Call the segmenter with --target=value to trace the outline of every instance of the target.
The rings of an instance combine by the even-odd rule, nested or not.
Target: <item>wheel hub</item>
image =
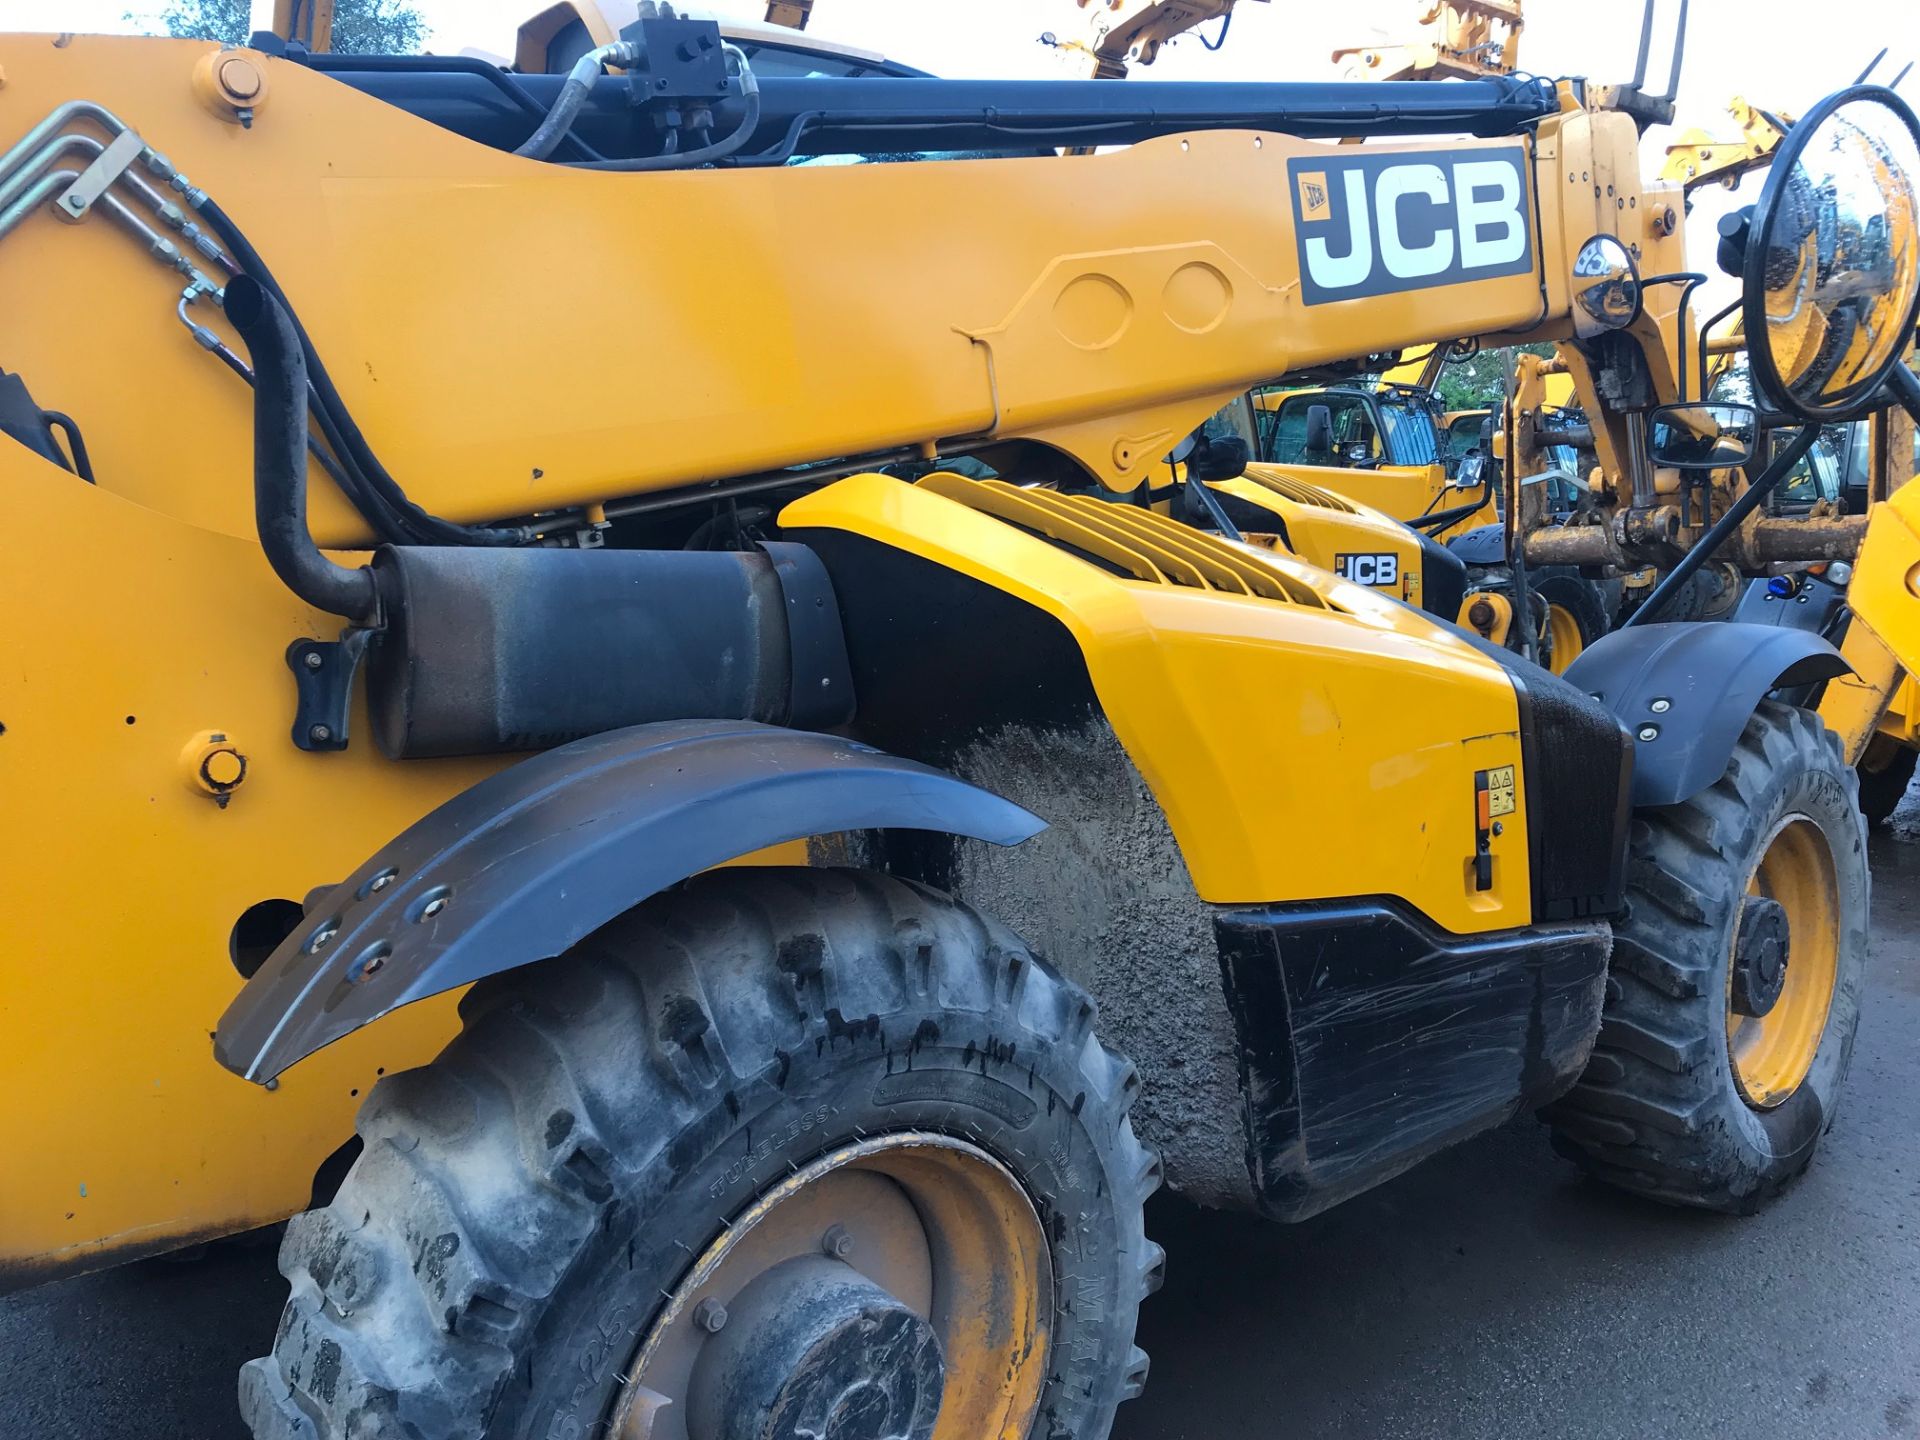
[[[1031,1200],[1003,1164],[967,1142],[937,1133],[906,1131],[860,1138],[796,1168],[731,1217],[670,1293],[640,1341],[601,1429],[608,1440],[966,1440],[1031,1432],[1049,1367],[1053,1277],[1046,1236]]]
[[[1785,988],[1789,951],[1789,923],[1785,908],[1777,900],[1751,895],[1743,902],[1735,944],[1731,981],[1730,1006],[1737,1015],[1761,1019],[1772,1011]]]
[[[844,1263],[823,1257],[802,1257],[783,1262],[757,1276],[728,1308],[725,1329],[706,1347],[693,1371],[687,1427],[692,1440],[928,1440],[941,1406],[945,1375],[938,1339],[931,1325],[884,1289]]]

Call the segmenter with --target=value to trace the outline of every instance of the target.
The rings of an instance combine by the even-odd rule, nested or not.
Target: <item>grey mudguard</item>
[[[1803,630],[1739,623],[1676,622],[1618,629],[1589,646],[1566,671],[1563,679],[1605,703],[1635,736],[1631,799],[1633,806],[1681,804],[1721,778],[1744,726],[1762,699],[1777,688],[1813,684],[1849,672],[1851,668],[1829,641]]]
[[[762,847],[814,835],[862,829],[926,829],[1010,846],[1040,832],[1045,823],[1015,804],[929,767],[838,737],[747,722],[692,721],[649,724],[600,734],[536,755],[457,795],[394,839],[318,903],[241,991],[219,1022],[214,1051],[222,1066],[262,1084],[320,1048],[403,1005],[563,951],[623,911],[682,879]]]
[[[1504,528],[1500,523],[1488,523],[1464,532],[1448,540],[1445,546],[1464,563],[1471,566],[1498,566],[1506,563]]]

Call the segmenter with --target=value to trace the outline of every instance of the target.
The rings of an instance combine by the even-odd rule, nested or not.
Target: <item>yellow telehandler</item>
[[[1643,624],[1600,639],[1563,680],[1394,596],[1250,539],[1217,490],[1240,482],[1222,445],[1159,503],[1168,455],[1249,389],[1346,359],[1474,336],[1560,342],[1625,508],[1589,545],[1600,564],[1715,545],[1775,483],[1775,460],[1742,486],[1753,413],[1692,399],[1683,293],[1648,279],[1687,271],[1673,183],[1640,179],[1639,129],[1671,108],[1644,88],[1501,75],[1438,86],[961,81],[756,64],[714,25],[653,8],[554,67],[90,36],[0,35],[0,312],[9,317],[0,394],[0,593],[14,619],[0,685],[4,861],[0,1277],[25,1285],[284,1219],[288,1308],[238,1392],[260,1440],[1100,1438],[1148,1374],[1134,1320],[1164,1266],[1142,1212],[1156,1186],[1283,1220],[1311,1215],[1474,1133],[1544,1106],[1558,1147],[1603,1181],[1671,1203],[1751,1212],[1805,1170],[1836,1109],[1861,1004],[1869,876],[1851,765],[1913,657],[1919,498],[1879,504],[1855,564],[1845,650],[1797,628]],[[1810,112],[1788,138],[1740,243],[1761,402],[1799,419],[1920,396],[1899,360],[1914,331],[1920,126],[1896,94],[1861,86]],[[1832,546],[1821,527],[1766,519],[1765,555]],[[1556,535],[1505,507],[1513,564]],[[1701,465],[1684,514],[1653,470]]]

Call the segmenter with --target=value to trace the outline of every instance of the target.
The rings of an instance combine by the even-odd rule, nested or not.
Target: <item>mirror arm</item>
[[[1412,528],[1419,530],[1433,537],[1482,510],[1492,497],[1491,478],[1482,481],[1478,496],[1471,501],[1426,513],[1406,523]]]
[[[1920,424],[1920,377],[1903,362],[1896,365],[1890,373],[1886,386],[1914,420],[1916,424]]]
[[[1189,470],[1187,489],[1206,511],[1220,534],[1225,538],[1237,542],[1244,540],[1242,534],[1227,515],[1218,498],[1204,481],[1195,479]]]
[[[1712,315],[1701,325],[1698,337],[1698,358],[1703,400],[1707,398],[1707,377],[1709,370],[1708,336],[1713,327],[1743,307],[1745,297],[1737,297],[1734,301]]]
[[[1723,515],[1697,541],[1620,628],[1650,623],[1686,582],[1712,557],[1713,553],[1811,449],[1821,432],[1818,424],[1804,424],[1791,444],[1766,467],[1761,476],[1736,498]]]
[[[1658,284],[1677,283],[1682,286],[1677,306],[1675,321],[1676,330],[1677,388],[1679,401],[1684,403],[1691,399],[1688,389],[1688,347],[1685,338],[1685,328],[1691,295],[1697,287],[1707,282],[1710,276],[1700,272],[1675,272],[1644,278],[1641,283],[1643,292]],[[1703,356],[1700,372],[1704,388],[1706,371],[1703,340]],[[1706,400],[1705,388],[1700,399]]]

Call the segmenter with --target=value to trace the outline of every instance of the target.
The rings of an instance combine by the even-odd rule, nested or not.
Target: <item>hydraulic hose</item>
[[[364,625],[376,621],[379,609],[375,578],[370,568],[349,569],[326,558],[314,542],[307,521],[306,494],[309,395],[303,347],[289,313],[263,284],[243,274],[228,282],[225,312],[248,347],[254,374],[254,477],[256,526],[263,549],[275,572],[294,594],[315,607]]]
[[[535,132],[513,152],[518,156],[544,160],[569,136],[579,111],[591,93],[595,81],[607,65],[630,66],[639,60],[641,49],[637,43],[626,41],[617,41],[590,51],[579,59],[571,69],[558,96]]]
[[[722,51],[736,61],[745,109],[741,122],[720,141],[696,150],[679,152],[669,151],[650,156],[582,162],[572,168],[629,173],[685,169],[716,162],[737,152],[756,131],[762,114],[762,101],[757,80],[743,51],[731,44],[725,44]]]
[[[246,236],[210,196],[196,206],[246,274],[271,295],[286,312],[300,346],[309,385],[312,389],[314,414],[332,452],[355,485],[348,493],[383,537],[401,543],[464,545],[519,545],[531,537],[523,530],[464,526],[432,515],[413,503],[379,461],[351,415],[282,288]]]

